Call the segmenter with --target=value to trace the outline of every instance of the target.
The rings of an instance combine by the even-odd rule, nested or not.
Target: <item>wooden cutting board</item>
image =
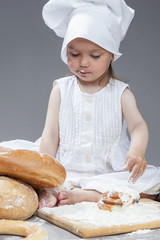
[[[149,214],[152,216],[147,217],[140,222],[135,222],[123,223],[123,219],[119,224],[113,224],[109,226],[104,224],[98,226],[92,223],[79,219],[68,219],[65,214],[65,216],[63,216],[63,208],[59,207],[57,208],[62,209],[61,216],[58,215],[47,208],[43,208],[37,211],[37,215],[41,218],[42,218],[56,225],[57,226],[69,231],[70,232],[82,238],[98,237],[99,236],[111,235],[125,233],[139,230],[160,228],[160,203],[152,200],[145,199],[141,200],[139,204],[143,204],[145,208],[150,210],[149,211],[153,209],[153,213],[157,215],[155,220],[154,214]],[[102,210],[98,210],[100,215]],[[123,218],[123,211],[122,214],[122,220]],[[68,206],[70,210],[71,204],[70,207]],[[142,212],[139,214],[142,214],[143,210]]]

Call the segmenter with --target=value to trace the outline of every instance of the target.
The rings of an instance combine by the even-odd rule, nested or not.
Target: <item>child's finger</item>
[[[129,159],[123,168],[125,170],[131,172],[134,166],[134,162],[133,161],[129,161]]]
[[[147,163],[146,161],[143,167],[143,171],[142,176],[145,171],[147,167]]]
[[[138,177],[139,173],[139,171],[138,166],[134,165],[131,171],[129,179],[129,182],[135,183]]]
[[[144,171],[143,172],[143,168],[140,168],[139,170],[138,166],[136,166],[133,168],[128,181],[132,183],[134,183],[142,176]]]
[[[129,178],[128,182],[134,184],[138,179],[140,177],[139,174],[137,174],[133,177],[129,177]]]
[[[127,162],[123,167],[123,170],[127,170],[128,166]]]

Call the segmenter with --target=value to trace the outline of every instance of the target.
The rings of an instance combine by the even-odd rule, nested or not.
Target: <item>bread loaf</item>
[[[29,240],[48,240],[48,238],[46,232],[39,226],[30,222],[23,221],[5,220],[0,220],[0,234],[6,234],[24,236],[26,237],[22,239]]]
[[[0,179],[0,219],[19,220],[24,220],[30,218],[36,211],[38,207],[38,198],[37,194],[33,188],[27,184],[19,180],[17,180],[6,177],[1,176]]]
[[[38,189],[42,188],[55,187],[62,185],[66,177],[66,172],[63,166],[56,159],[51,156],[47,154],[39,154],[38,152],[34,151],[27,150],[23,150],[17,149],[19,150],[3,149],[1,146],[0,159],[0,175],[5,175],[20,179],[28,183],[32,186]]]
[[[7,152],[11,150],[12,149],[0,146],[0,152]]]

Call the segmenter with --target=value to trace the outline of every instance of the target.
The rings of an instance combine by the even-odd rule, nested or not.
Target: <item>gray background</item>
[[[60,54],[62,39],[59,38],[45,25],[41,16],[42,7],[48,1],[32,0],[0,0],[0,142],[15,139],[23,139],[33,141],[40,137],[44,125],[48,102],[53,80],[64,76],[69,72],[68,68],[60,59]],[[160,66],[159,62],[160,46],[160,32],[159,28],[160,20],[160,13],[159,15],[160,4],[160,0],[126,0],[127,3],[136,10],[136,14],[126,37],[122,43],[120,49],[123,55],[114,65],[116,75],[129,81],[130,86],[136,97],[138,106],[149,127],[150,138],[147,153],[147,159],[150,164],[159,165],[160,147],[159,141],[160,131],[159,122],[160,124],[160,88],[159,75]]]

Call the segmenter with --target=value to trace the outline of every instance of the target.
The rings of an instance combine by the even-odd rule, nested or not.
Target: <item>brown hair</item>
[[[108,73],[108,77],[111,78],[116,79],[123,82],[127,82],[127,81],[119,78],[115,75],[112,65],[112,64],[111,62],[107,72]]]

